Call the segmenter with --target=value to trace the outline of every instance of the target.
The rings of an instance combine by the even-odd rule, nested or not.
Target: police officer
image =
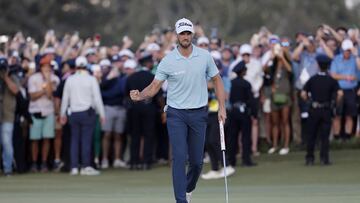
[[[252,111],[254,103],[254,97],[253,97],[251,84],[243,78],[246,73],[246,65],[244,61],[240,61],[234,68],[233,71],[238,75],[235,79],[231,81],[231,85],[230,96],[229,100],[232,108],[230,113],[229,120],[229,136],[230,136],[228,140],[229,144],[229,163],[232,167],[236,165],[236,158],[238,134],[241,130],[242,137],[241,139],[242,145],[242,166],[249,167],[256,166],[256,163],[252,162],[251,157],[251,116],[255,117],[257,115]]]
[[[301,94],[302,98],[305,100],[309,99],[311,103],[308,126],[309,132],[309,136],[307,145],[306,164],[308,166],[314,165],[314,150],[316,142],[316,137],[319,132],[321,144],[320,153],[320,161],[322,165],[330,165],[331,163],[329,159],[329,135],[330,135],[332,111],[331,108],[335,95],[338,102],[342,96],[342,92],[339,88],[337,81],[331,77],[328,73],[328,69],[331,63],[331,59],[324,55],[318,55],[316,59],[321,71],[309,79],[304,88]]]

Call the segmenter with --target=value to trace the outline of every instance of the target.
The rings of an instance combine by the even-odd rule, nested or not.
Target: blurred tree
[[[360,10],[358,5],[352,9],[347,9],[344,1],[334,0],[321,1],[304,0],[300,1],[294,0],[216,0],[210,1],[204,0],[116,0],[0,0],[0,34],[12,34],[21,30],[26,35],[30,35],[41,41],[47,29],[55,29],[58,36],[75,31],[79,31],[82,37],[88,37],[96,33],[101,33],[104,44],[120,43],[123,35],[130,35],[136,43],[140,43],[145,34],[149,33],[155,28],[164,28],[173,25],[178,18],[187,17],[196,22],[200,22],[204,27],[207,35],[211,34],[212,28],[217,28],[219,35],[229,42],[248,40],[251,35],[264,25],[277,34],[292,36],[298,31],[313,32],[318,24],[325,23],[334,26],[354,26],[359,22]]]

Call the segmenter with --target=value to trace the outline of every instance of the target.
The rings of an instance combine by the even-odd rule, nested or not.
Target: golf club
[[[222,121],[219,122],[220,131],[220,135],[221,149],[223,157],[224,172],[225,184],[225,195],[226,203],[228,203],[228,186],[227,181],[226,164],[226,158],[225,154],[226,148],[225,143],[224,126]]]

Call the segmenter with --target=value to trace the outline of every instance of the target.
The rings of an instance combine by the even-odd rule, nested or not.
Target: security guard
[[[159,107],[161,102],[162,91],[159,91],[154,98],[151,98],[146,100],[133,103],[129,110],[130,111],[131,133],[130,158],[130,170],[150,170],[153,162],[153,155],[154,143],[156,127],[156,117],[159,111]],[[126,84],[126,93],[129,94],[130,90],[135,89],[142,90],[148,86],[154,78],[154,76],[151,72],[154,64],[153,63],[152,55],[148,53],[144,52],[138,62],[142,65],[142,69],[128,77]],[[143,160],[140,160],[141,142],[142,136],[144,141],[143,150]]]
[[[229,151],[228,155],[229,163],[232,167],[236,165],[236,161],[237,143],[239,131],[241,131],[242,136],[241,140],[242,144],[242,166],[249,167],[256,166],[256,163],[252,162],[251,157],[251,117],[257,115],[251,111],[253,109],[254,101],[251,84],[243,78],[246,72],[246,65],[244,61],[240,61],[234,68],[233,71],[237,74],[237,78],[231,81],[231,85],[230,96],[229,100],[232,107],[229,118],[229,136],[230,136],[228,140],[229,144]]]
[[[309,113],[309,123],[308,121],[309,136],[307,145],[306,164],[308,166],[314,165],[314,150],[316,142],[316,137],[319,132],[321,144],[320,153],[320,161],[322,165],[331,165],[329,158],[329,137],[331,128],[332,116],[332,112],[331,107],[335,97],[338,103],[343,94],[336,80],[331,77],[328,73],[328,69],[331,63],[331,59],[324,55],[318,55],[316,58],[318,64],[320,68],[320,72],[315,75],[309,79],[304,88],[301,94],[302,98],[305,100],[309,99],[311,102],[311,107]]]

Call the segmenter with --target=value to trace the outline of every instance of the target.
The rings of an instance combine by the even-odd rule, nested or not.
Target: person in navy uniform
[[[234,167],[236,164],[236,156],[239,131],[241,131],[242,137],[241,136],[242,150],[242,166],[249,167],[258,165],[251,160],[251,118],[256,116],[254,105],[254,97],[253,97],[251,84],[243,78],[246,73],[246,65],[244,61],[240,61],[234,68],[233,71],[237,74],[237,78],[231,81],[231,87],[229,100],[232,107],[232,109],[229,115],[229,148],[228,152],[229,164]]]
[[[331,59],[324,55],[318,55],[316,59],[319,66],[320,70],[317,74],[310,78],[303,88],[301,95],[303,99],[311,101],[311,106],[309,114],[309,120],[308,124],[309,134],[307,146],[307,153],[305,158],[307,167],[314,165],[314,150],[316,142],[317,135],[319,135],[321,144],[320,151],[320,163],[323,165],[331,165],[329,157],[329,137],[331,128],[332,118],[332,105],[334,101],[338,102],[341,98],[343,94],[341,89],[339,87],[338,82],[329,75],[328,70],[331,63]]]

